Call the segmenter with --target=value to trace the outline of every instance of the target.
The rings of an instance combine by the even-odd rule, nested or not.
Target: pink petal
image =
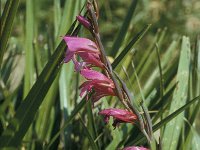
[[[108,96],[116,96],[115,91],[114,93],[114,89],[106,87],[98,87],[98,90],[96,86],[95,88],[94,86],[95,92],[92,97],[92,102],[95,103],[96,102],[103,97]]]
[[[87,81],[85,82],[80,86],[81,90],[80,94],[81,98],[86,91],[89,92],[91,91],[92,87],[93,86],[91,81]]]
[[[105,81],[112,83],[112,80],[111,80],[101,73],[100,72],[88,69],[82,69],[81,71],[81,75],[83,75],[86,79],[91,80],[95,80],[93,79]]]
[[[94,87],[96,92],[99,93],[105,93],[109,95],[115,96],[116,94],[114,90],[114,86],[112,84],[108,84],[99,82],[100,83],[96,83],[96,85]]]
[[[110,95],[103,93],[96,93],[94,94],[93,94],[92,98],[92,102],[95,103],[96,102],[103,97],[107,96],[111,96]]]
[[[136,120],[137,119],[136,115],[131,112],[130,112],[126,110],[114,108],[109,108],[111,109],[106,109],[99,112],[100,115],[109,116],[111,116],[120,122],[120,121],[122,122],[133,123],[135,119]]]
[[[104,68],[104,64],[102,63],[100,58],[99,55],[100,54],[92,53],[80,52],[79,55],[82,59],[83,61],[89,64],[102,68]]]
[[[73,57],[72,56],[72,60],[75,66],[75,70],[76,72],[80,72],[81,69],[85,66],[86,66],[86,63],[84,62],[79,62]]]
[[[126,147],[122,150],[148,150],[150,149],[142,147],[134,146],[129,146],[131,147]]]
[[[74,52],[74,53],[79,52],[86,52],[95,53],[99,53],[99,51],[95,43],[92,41],[86,38],[83,38],[75,37],[66,36],[62,39],[64,39],[68,47],[68,50]]]
[[[64,62],[67,63],[71,60],[74,54],[74,53],[68,50],[67,50],[65,55]]]
[[[100,99],[101,98],[105,96],[110,96],[110,95],[114,96],[116,95],[113,88],[110,88],[113,86],[108,83],[104,83],[106,82],[102,80],[93,79],[95,80],[90,80],[85,82],[80,86],[81,90],[81,92],[80,96],[82,96],[86,91],[89,92],[90,92],[92,88],[93,88],[95,92],[92,96],[92,99],[93,103],[94,103]],[[83,68],[81,71],[84,70]]]
[[[82,16],[80,15],[76,17],[79,22],[85,27],[88,29],[91,27],[91,23],[85,18]]]
[[[70,61],[75,54],[79,55],[86,64],[89,67],[96,66],[102,68],[104,68],[104,64],[101,61],[100,57],[100,53],[98,49],[96,44],[92,41],[86,38],[83,38],[75,37],[66,36],[62,39],[64,39],[68,47],[66,52],[64,62],[66,63]]]
[[[100,114],[108,115],[108,114],[113,116],[114,115],[119,115],[117,114],[123,115],[132,114],[132,113],[128,111],[123,109],[111,108],[109,109],[105,109],[100,112]]]

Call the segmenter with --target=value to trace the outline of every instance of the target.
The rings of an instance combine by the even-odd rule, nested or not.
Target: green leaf
[[[92,109],[92,103],[91,99],[90,99],[87,105],[87,109],[88,119],[88,129],[91,134],[91,135],[93,139],[96,139],[98,135],[97,132],[96,125],[95,124],[94,117]]]
[[[144,54],[139,63],[136,67],[136,71],[137,71],[139,77],[143,76],[146,72],[149,69],[147,68],[151,68],[151,64],[153,58],[154,59],[156,59],[152,57],[156,57],[151,55],[155,54],[153,52],[154,47],[155,49],[155,45],[157,42],[159,46],[161,46],[163,39],[166,33],[166,29],[163,30],[158,30],[153,40],[152,45],[150,45],[150,47],[144,50],[146,51],[142,54]],[[150,57],[151,59],[149,59]]]
[[[25,98],[26,97],[34,82],[34,62],[33,47],[34,31],[35,33],[34,28],[35,28],[34,25],[35,24],[34,21],[35,20],[34,13],[34,9],[33,11],[34,5],[34,1],[30,0],[27,0],[26,3],[26,30],[25,53],[25,60],[26,64],[25,67],[24,84],[24,93],[23,97]]]
[[[168,123],[181,113],[191,106],[193,104],[199,100],[200,100],[200,96],[197,96],[197,97],[191,100],[183,106],[178,109],[174,112],[165,118],[164,119],[153,126],[153,132],[157,131],[159,129],[164,126],[164,125]],[[143,144],[145,143],[146,139],[142,133],[140,133],[134,140],[126,144],[126,146],[134,145]]]
[[[1,15],[1,19],[0,21],[2,26],[1,27],[1,31],[0,35],[1,33],[0,40],[1,45],[0,48],[0,68],[1,68],[3,57],[6,49],[7,43],[11,33],[12,29],[12,27],[15,15],[16,15],[19,3],[19,0],[8,0],[6,3],[6,4],[2,17]]]
[[[185,37],[183,37],[182,42],[180,58],[179,63],[177,78],[177,87],[173,95],[173,99],[170,108],[169,113],[170,113],[174,112],[177,108],[185,104],[188,94],[189,79],[190,63],[190,45],[189,38]],[[165,128],[163,135],[163,150],[173,150],[177,149],[177,145],[178,143],[179,137],[183,123],[184,119],[183,121],[184,114],[182,113],[178,116],[168,124],[167,125]]]
[[[85,125],[84,122],[81,117],[79,118],[81,118],[80,121],[83,127],[84,131],[90,142],[90,144],[92,148],[92,150],[98,150],[98,148],[95,142],[93,137],[90,133],[88,129]]]
[[[73,64],[71,61],[70,63],[62,65],[61,72],[59,79],[59,91],[61,108],[62,114],[64,118],[63,121],[65,122],[66,120],[69,116],[74,107],[75,101],[72,102],[70,101],[71,91],[72,82],[74,69]],[[81,0],[77,0],[75,3],[73,0],[67,0],[69,1],[65,1],[64,10],[63,9],[62,14],[61,16],[61,12],[56,9],[55,10],[55,15],[58,20],[53,21],[55,22],[55,35],[56,39],[60,39],[59,36],[64,34],[69,28],[74,19],[76,14],[78,14],[78,8],[80,1]],[[70,135],[71,131],[71,127],[67,127],[63,133],[64,137],[64,143],[63,143],[65,148],[68,149],[70,148],[72,144]],[[59,1],[55,1],[55,7],[60,7],[60,3]],[[59,40],[57,40],[55,44],[56,46]],[[80,5],[83,7],[84,7],[84,5]]]
[[[177,41],[172,41],[171,43],[164,54],[161,58],[161,64],[163,75],[163,79],[165,82],[165,84],[169,83],[173,80],[175,72],[177,72],[177,67],[178,61],[177,56],[177,52],[176,50],[178,43]],[[152,52],[151,57],[150,55],[148,59],[146,62],[143,66],[144,71],[142,75],[147,74],[153,70],[153,72],[148,76],[148,80],[146,80],[146,77],[141,77],[140,75],[141,80],[145,80],[143,81],[144,83],[144,94],[145,96],[149,95],[154,88],[159,86],[159,77],[160,79],[159,72],[159,67],[156,67],[158,66],[152,68],[152,60],[157,59],[152,56],[153,53],[156,54],[154,53],[156,52]],[[131,80],[133,82],[135,78],[132,77]],[[145,81],[147,82],[144,82]]]
[[[49,149],[50,147],[55,141],[59,136],[65,129],[74,118],[77,114],[83,107],[83,105],[84,107],[86,103],[86,99],[84,97],[81,101],[75,108],[66,120],[63,126],[62,127],[54,136],[46,147],[46,149]]]
[[[75,5],[73,0],[67,0],[69,1],[65,1],[64,10],[62,14],[62,19],[61,17],[60,22],[61,20],[59,30],[58,35],[56,35],[56,37],[60,36],[59,34],[61,34],[66,33],[66,32],[70,26],[71,25],[67,22],[73,22],[74,18],[73,19],[74,14],[72,13],[74,13]]]
[[[192,125],[196,126],[195,125],[195,120],[197,120],[198,122],[197,116],[200,106],[200,101],[191,106],[189,110],[187,110],[186,114],[187,124],[185,125],[184,132],[184,137],[182,140],[182,146],[184,150],[188,149],[192,149],[191,146],[192,144],[195,148],[195,144],[197,146],[196,149],[200,149],[198,148],[198,144],[193,142],[196,137],[195,137],[197,130],[196,132],[194,128]],[[200,60],[200,41],[198,37],[194,49],[192,49],[193,54],[191,60],[191,65],[190,78],[189,93],[189,97],[192,98],[197,97],[195,96],[200,95],[200,74],[200,62],[198,65],[199,58]]]
[[[167,107],[171,102],[170,98],[169,100],[170,97],[173,93],[176,87],[176,84],[174,84],[168,91],[167,90],[165,94],[164,94],[162,99],[159,99],[161,100],[156,103],[158,104],[153,104],[152,102],[149,104],[153,105],[153,109],[151,110],[159,110],[158,113],[155,114],[153,119],[152,121],[153,123],[157,121],[164,113],[165,110],[166,112]],[[151,105],[150,109],[152,107]],[[160,109],[161,108],[163,109]]]
[[[125,18],[122,26],[114,43],[112,48],[111,53],[111,54],[109,55],[114,56],[116,55],[118,50],[122,43],[126,34],[131,21],[133,15],[136,8],[137,2],[137,0],[132,0],[132,2],[126,16],[126,18]]]
[[[33,86],[23,102],[21,104],[17,110],[15,115],[10,121],[8,126],[5,130],[0,138],[0,146],[3,147],[7,146],[11,147],[15,147],[19,145],[20,144],[22,139],[27,131],[32,122],[37,111],[42,102],[43,102],[44,98],[48,91],[51,85],[59,71],[61,66],[61,62],[63,61],[65,49],[66,49],[66,45],[64,41],[62,41],[59,45],[50,59],[44,68],[35,84]],[[74,23],[69,31],[69,35],[73,26],[74,28]]]
[[[6,19],[8,19],[9,12],[13,1],[11,0],[7,0],[4,8],[3,11],[2,15],[0,19],[1,26],[0,31],[0,35],[1,37],[3,30],[4,32],[6,21]]]
[[[116,67],[120,62],[126,55],[131,49],[133,45],[139,41],[144,35],[150,27],[152,25],[148,24],[150,25],[146,25],[138,34],[136,34],[126,47],[125,47],[119,55],[118,57],[117,55],[117,57],[112,64],[113,69],[117,68]]]

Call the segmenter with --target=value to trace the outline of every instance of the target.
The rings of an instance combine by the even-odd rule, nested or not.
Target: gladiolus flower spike
[[[131,112],[130,112],[126,110],[114,108],[109,108],[111,109],[105,109],[99,112],[99,114],[104,116],[104,120],[107,124],[111,115],[112,116],[114,120],[113,124],[112,124],[115,129],[119,124],[120,123],[131,123],[133,124],[136,119],[137,121],[137,116]]]

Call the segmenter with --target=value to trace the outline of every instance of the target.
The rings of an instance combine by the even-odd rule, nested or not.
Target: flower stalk
[[[126,95],[128,99],[124,99],[122,91],[116,79],[115,79],[111,64],[110,63],[106,57],[106,55],[104,47],[101,41],[100,35],[99,32],[97,17],[96,17],[94,9],[91,3],[89,1],[87,4],[88,11],[91,18],[92,23],[93,27],[93,34],[97,43],[98,46],[101,53],[102,61],[105,65],[106,63],[107,68],[106,68],[110,76],[110,77],[113,81],[115,85],[117,94],[120,100],[127,110],[132,111],[130,112],[136,113],[140,126],[140,128],[143,133],[147,138],[150,143],[151,139],[151,129],[148,125],[147,128],[147,133],[144,127],[144,123],[142,117],[136,108],[132,107],[132,106],[130,103],[130,95],[127,87],[126,87],[124,82],[119,78],[118,78],[122,84],[122,86],[123,90]],[[147,122],[151,121],[149,120],[147,120]]]
[[[106,109],[99,112],[99,114],[105,116],[105,122],[108,122],[110,116],[114,118],[113,126],[115,127],[121,123],[129,123],[136,124],[144,135],[145,135],[149,143],[151,142],[152,130],[150,117],[147,111],[143,105],[141,105],[144,112],[144,116],[140,114],[140,113],[135,106],[132,106],[130,93],[126,85],[116,72],[113,71],[110,61],[107,59],[104,47],[102,43],[99,31],[98,22],[98,9],[97,4],[95,0],[92,3],[88,0],[87,5],[87,19],[81,15],[77,16],[77,20],[81,23],[77,26],[83,25],[86,29],[90,31],[95,41],[95,42],[85,38],[68,36],[63,37],[68,47],[65,55],[64,62],[66,63],[72,60],[75,67],[75,71],[81,74],[86,80],[80,87],[81,91],[80,94],[81,98],[84,95],[91,98],[94,106],[94,103],[100,99],[105,96],[117,96],[125,108],[126,109],[112,108]],[[99,72],[92,69],[93,67],[97,67],[101,69],[104,73]],[[77,59],[78,55],[81,59],[81,61]]]

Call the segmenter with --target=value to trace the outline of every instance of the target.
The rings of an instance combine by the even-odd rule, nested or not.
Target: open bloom
[[[76,68],[74,69],[80,68],[85,66],[89,67],[96,66],[102,68],[104,68],[104,64],[101,62],[100,57],[100,53],[98,49],[96,44],[92,41],[88,39],[84,38],[75,37],[65,36],[64,39],[68,47],[67,51],[66,52],[64,62],[66,63],[70,61],[72,59],[75,64]],[[79,55],[82,58],[83,62],[77,62],[75,55]],[[76,70],[79,71],[80,69]],[[79,65],[80,64],[82,65]]]
[[[105,109],[99,112],[99,114],[104,116],[104,120],[107,124],[111,115],[114,119],[114,121],[112,125],[115,127],[120,123],[134,123],[134,122],[137,118],[137,116],[131,112],[130,112],[126,110],[114,108],[109,108],[111,109]]]
[[[150,150],[148,149],[143,147],[133,146],[129,146],[131,147],[126,147],[122,150]]]
[[[85,82],[80,86],[81,90],[80,96],[87,92],[88,93],[94,90],[94,92],[92,96],[92,99],[93,103],[97,101],[101,98],[105,96],[111,96],[109,95],[115,96],[115,86],[112,80],[107,77],[101,73],[97,71],[92,70],[85,68],[87,69],[83,69],[80,71],[81,75],[87,79],[87,81]]]

